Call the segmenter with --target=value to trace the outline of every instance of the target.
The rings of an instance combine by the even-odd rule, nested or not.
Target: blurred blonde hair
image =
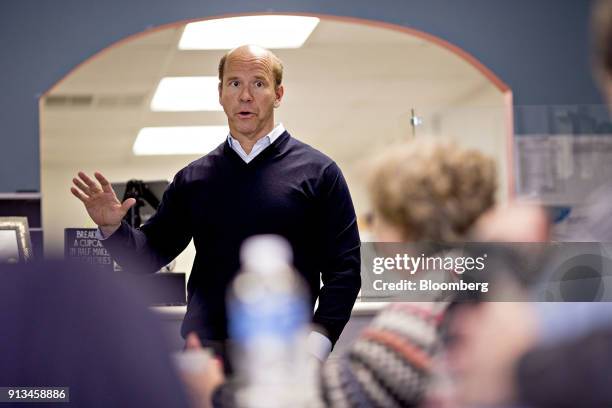
[[[478,217],[494,204],[494,197],[497,185],[495,165],[492,159],[475,150],[464,149],[452,144],[439,144],[417,141],[392,147],[373,161],[368,183],[368,188],[375,212],[387,222],[400,230],[405,239],[416,241],[449,242],[460,240],[472,226]]]

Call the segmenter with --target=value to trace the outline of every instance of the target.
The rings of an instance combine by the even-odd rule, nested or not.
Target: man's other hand
[[[198,366],[191,366],[189,370],[179,370],[180,375],[184,383],[191,398],[193,406],[199,408],[208,408],[212,407],[212,397],[217,388],[221,386],[225,381],[225,377],[223,373],[223,363],[217,358],[210,358],[206,363],[202,363]],[[196,357],[198,352],[203,353],[204,351],[198,336],[195,332],[190,332],[186,338],[185,350],[184,354],[196,353],[192,359],[194,363],[199,360]]]

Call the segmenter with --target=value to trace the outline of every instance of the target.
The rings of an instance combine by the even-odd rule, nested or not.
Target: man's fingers
[[[108,180],[99,172],[95,172],[94,175],[96,179],[97,179],[101,186],[103,191],[106,193],[114,193],[114,192]]]
[[[76,188],[75,187],[71,187],[70,191],[71,189],[72,194],[84,203],[86,203],[88,199],[88,197]]]
[[[77,178],[73,178],[73,182],[83,193],[88,194],[89,194],[89,188],[82,182],[78,179]]]
[[[127,212],[136,202],[137,201],[133,198],[128,198],[123,202],[121,206],[124,211]]]
[[[78,174],[81,179],[89,188],[92,192],[98,191],[100,187],[83,172],[79,172]]]

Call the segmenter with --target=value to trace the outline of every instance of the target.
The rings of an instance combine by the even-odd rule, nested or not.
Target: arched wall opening
[[[321,20],[302,47],[294,49],[273,49],[285,64],[285,99],[275,116],[294,136],[327,154],[340,165],[348,181],[358,214],[368,211],[367,197],[363,187],[363,165],[375,151],[411,137],[450,140],[460,145],[477,148],[495,157],[500,177],[499,200],[506,200],[512,190],[512,92],[506,84],[471,55],[440,38],[406,27],[360,19],[308,14]],[[78,170],[101,171],[112,181],[170,179],[174,173],[202,154],[140,156],[133,153],[133,144],[142,127],[193,126],[224,125],[225,117],[221,111],[153,111],[150,106],[160,81],[166,77],[215,76],[218,61],[225,50],[179,50],[177,45],[189,20],[162,26],[123,39],[80,64],[40,98],[41,184],[46,253],[50,255],[63,251],[63,228],[92,226],[81,204],[69,192],[70,180]],[[191,247],[179,259],[177,270],[189,272],[193,251]],[[416,117],[423,123],[418,126],[411,125]],[[233,15],[213,19],[238,17]]]

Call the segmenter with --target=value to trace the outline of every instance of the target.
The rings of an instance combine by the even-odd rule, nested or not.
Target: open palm
[[[78,173],[79,178],[73,178],[74,185],[71,189],[72,194],[82,201],[91,219],[100,227],[112,228],[118,227],[128,210],[135,204],[136,199],[130,198],[121,203],[118,199],[110,184],[104,176],[100,172],[95,172],[94,175],[98,183],[94,181],[83,172]]]

